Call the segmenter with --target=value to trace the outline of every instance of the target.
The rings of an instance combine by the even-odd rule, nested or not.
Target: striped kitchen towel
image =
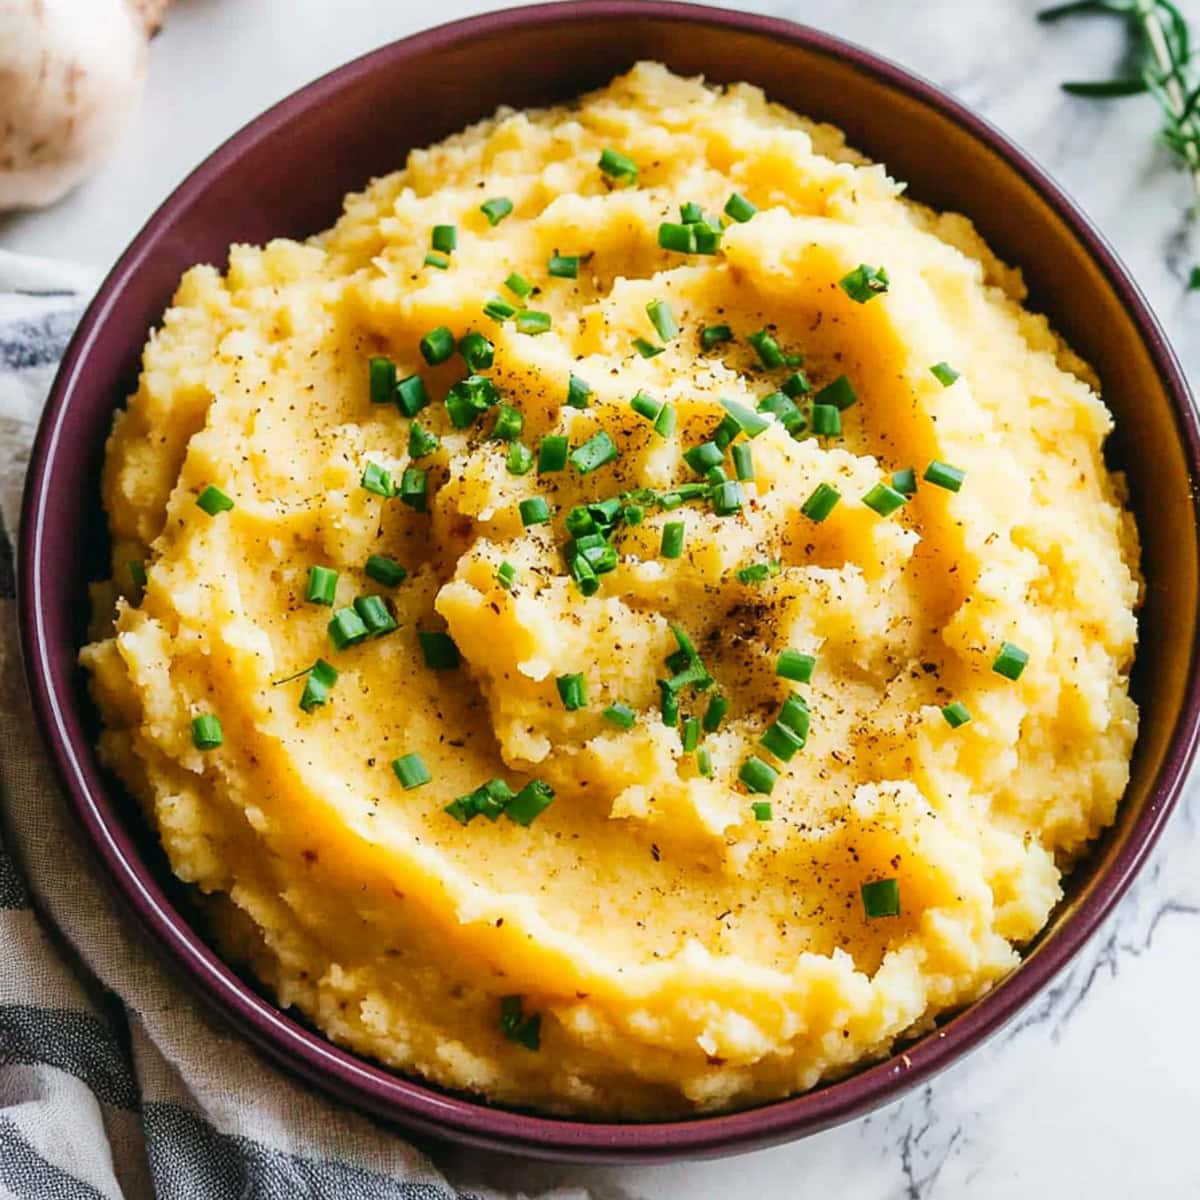
[[[462,1192],[393,1132],[320,1096],[271,1067],[164,973],[141,932],[117,906],[66,809],[32,725],[16,644],[11,536],[16,531],[25,463],[39,413],[64,346],[96,281],[90,272],[0,252],[0,813],[4,819],[0,852],[0,1196],[57,1200],[439,1200],[498,1196],[484,1185]],[[558,1200],[583,1200],[585,1191],[555,1191]]]

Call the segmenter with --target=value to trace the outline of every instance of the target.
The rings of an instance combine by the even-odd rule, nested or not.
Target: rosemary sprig
[[[1159,139],[1183,162],[1190,176],[1195,194],[1193,214],[1200,213],[1200,83],[1193,61],[1190,33],[1185,17],[1171,0],[1073,0],[1038,12],[1038,21],[1049,22],[1080,14],[1116,15],[1126,21],[1132,40],[1129,72],[1112,80],[1063,83],[1063,89],[1073,95],[1101,99],[1148,93],[1157,101],[1163,115]]]

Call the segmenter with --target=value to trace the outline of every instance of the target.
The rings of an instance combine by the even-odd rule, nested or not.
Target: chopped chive
[[[776,719],[776,723],[790,730],[799,740],[802,746],[806,744],[810,725],[810,714],[806,703],[801,695],[793,692],[783,704]]]
[[[834,406],[838,409],[843,411],[857,402],[857,395],[850,381],[846,375],[842,374],[815,394],[814,403]]]
[[[570,563],[570,570],[574,581],[581,594],[587,597],[595,594],[600,585],[598,577],[586,556],[581,554],[574,557]]]
[[[569,457],[572,464],[581,475],[588,474],[619,457],[619,450],[608,433],[602,430],[571,452]]]
[[[499,1025],[502,1034],[509,1040],[520,1044],[533,1051],[537,1051],[540,1046],[540,1023],[541,1019],[539,1015],[524,1016],[522,1007],[523,999],[520,995],[505,996],[501,1001]]]
[[[960,373],[944,361],[942,361],[930,367],[930,372],[938,381],[944,387],[949,387],[960,377]]]
[[[695,202],[686,202],[680,206],[680,220],[686,224],[694,224],[704,220],[704,215],[701,206]]]
[[[821,482],[814,490],[801,507],[802,514],[815,522],[821,522],[825,520],[836,506],[840,499],[840,493],[828,483]]]
[[[461,662],[460,652],[449,634],[442,632],[434,632],[418,631],[417,635],[425,665],[434,670],[457,669]]]
[[[704,715],[702,723],[703,730],[709,734],[718,730],[730,706],[730,701],[723,695],[718,693],[713,695],[709,702]]]
[[[192,722],[192,737],[195,748],[201,750],[215,749],[223,744],[223,731],[219,718],[213,714],[204,714],[194,718]]]
[[[734,481],[726,481],[714,486],[711,496],[713,509],[717,516],[727,516],[735,514],[743,508],[744,496],[740,483]]]
[[[577,711],[585,707],[587,702],[585,677],[580,673],[570,674],[556,678],[556,687],[564,708],[568,711]]]
[[[788,433],[798,433],[806,427],[807,421],[799,407],[781,390],[768,395],[758,402],[756,409],[759,413],[771,413]]]
[[[328,635],[337,650],[342,650],[366,640],[370,632],[355,608],[348,606],[337,610],[333,614],[327,626]]]
[[[727,448],[738,436],[741,432],[741,427],[732,416],[726,415],[718,425],[712,436],[712,440],[723,449]]]
[[[684,542],[685,526],[682,521],[666,523],[663,527],[661,538],[660,551],[661,557],[669,559],[677,559],[681,556]]]
[[[511,442],[520,437],[524,427],[524,417],[520,411],[508,405],[500,404],[497,409],[495,421],[491,435],[491,439]]]
[[[621,185],[636,183],[638,176],[638,167],[635,161],[626,155],[611,148],[606,148],[602,153],[598,162],[598,166],[603,173]]]
[[[431,240],[432,249],[445,254],[451,254],[457,247],[457,230],[454,224],[441,224],[433,226]]]
[[[548,259],[547,272],[551,277],[576,279],[578,275],[580,256],[567,256],[554,254]]]
[[[639,525],[643,522],[645,514],[645,508],[639,504],[628,504],[622,510],[622,519],[624,523],[629,526],[635,526]]]
[[[759,802],[754,802],[751,806],[752,812],[756,821],[761,822],[767,822],[773,819],[772,803],[765,801]]]
[[[532,469],[534,462],[534,456],[530,448],[522,442],[514,441],[509,447],[506,458],[506,468],[510,474],[521,476],[526,474]]]
[[[662,493],[658,498],[659,506],[665,511],[672,511],[681,506],[686,500],[679,490],[670,491]],[[701,484],[700,487],[706,486]]]
[[[706,351],[710,350],[716,346],[733,340],[733,334],[729,325],[721,324],[722,325],[706,326],[700,330],[700,338],[702,349]]]
[[[332,569],[317,565],[312,565],[309,570],[306,595],[306,600],[311,603],[328,606],[333,604],[338,577],[338,572]]]
[[[663,353],[665,348],[654,344],[642,337],[638,337],[633,340],[632,344],[636,351],[644,358],[649,359],[657,356]]]
[[[763,583],[771,576],[770,564],[764,562],[752,564],[739,569],[736,573],[736,578],[742,583],[749,586]]]
[[[407,576],[407,570],[394,559],[388,556],[376,554],[371,554],[367,559],[364,569],[364,573],[375,582],[386,587],[394,587],[402,583]]]
[[[408,451],[410,458],[415,459],[425,457],[435,452],[440,446],[440,439],[433,432],[426,429],[414,420],[409,428]]]
[[[656,419],[663,407],[662,403],[644,392],[639,390],[630,401],[630,408],[636,413],[651,421]]]
[[[892,476],[892,487],[898,492],[907,497],[914,495],[917,490],[917,482],[914,468],[910,467],[895,471]]]
[[[760,745],[775,757],[785,762],[790,761],[798,750],[803,748],[806,741],[788,726],[776,721],[767,727],[759,741]]]
[[[135,586],[145,589],[148,581],[144,560],[130,560],[127,565],[131,579]]]
[[[785,379],[780,387],[784,394],[794,399],[798,396],[808,394],[812,388],[804,370],[797,370]]]
[[[1029,659],[1029,653],[1013,643],[1004,641],[992,664],[992,671],[1014,681],[1019,679]]]
[[[505,805],[504,813],[513,822],[526,827],[551,804],[555,796],[554,789],[546,782],[539,780],[531,780]],[[536,1040],[530,1048],[537,1049]],[[539,1018],[529,1018],[535,1021]]]
[[[679,332],[679,326],[669,305],[664,299],[654,299],[645,306],[649,318],[660,338],[665,342],[672,340]]]
[[[676,409],[669,403],[664,403],[654,422],[654,429],[657,434],[665,439],[670,437],[674,433],[676,425]]]
[[[419,340],[419,349],[424,359],[431,366],[437,365],[447,360],[454,352],[456,345],[455,339],[449,328],[443,325],[432,330]]]
[[[339,674],[334,667],[319,657],[306,674],[306,682],[299,703],[299,708],[307,714],[315,708],[322,706],[328,701],[330,690],[337,680]]]
[[[704,474],[705,481],[712,485],[728,482],[729,476],[722,465],[714,465],[706,470]]]
[[[398,496],[401,502],[416,511],[426,511],[427,505],[427,490],[428,480],[427,473],[424,469],[410,466],[405,469],[402,475]]]
[[[786,360],[778,342],[768,330],[764,328],[748,336],[747,340],[755,350],[762,366],[768,369],[774,369],[785,365]]]
[[[432,776],[422,758],[418,753],[410,753],[392,760],[391,765],[394,773],[405,790],[411,790],[431,782]]]
[[[968,709],[960,701],[955,701],[942,707],[941,712],[946,722],[952,729],[956,729],[970,722],[972,718]]]
[[[566,466],[569,447],[568,437],[556,435],[547,435],[540,440],[537,470],[541,474],[563,470]]]
[[[498,297],[494,297],[483,305],[483,313],[490,318],[499,322],[503,322],[513,317],[518,312],[516,308]]]
[[[658,228],[658,244],[661,248],[685,254],[695,253],[697,246],[696,231],[691,223],[682,223],[662,222]]]
[[[752,448],[748,443],[735,443],[731,451],[736,478],[741,481],[749,481],[754,479],[754,470]]]
[[[722,230],[707,222],[697,222],[692,227],[695,235],[696,247],[696,253],[703,255],[715,255],[720,248],[722,237]]]
[[[550,316],[547,312],[528,310],[522,310],[516,316],[516,327],[518,332],[529,335],[537,335],[550,331],[552,322]]]
[[[494,362],[494,345],[487,337],[476,331],[470,331],[458,341],[458,351],[472,374],[491,368]]]
[[[504,560],[497,569],[495,576],[498,583],[507,591],[511,591],[514,585],[516,576],[516,568],[510,563]]]
[[[357,597],[353,602],[355,610],[371,635],[377,637],[393,631],[398,627],[396,622],[383,599],[375,595]]]
[[[768,795],[772,792],[779,775],[778,771],[757,756],[751,755],[744,762],[739,772],[739,779],[751,792]]]
[[[423,265],[433,267],[440,270],[447,270],[450,264],[450,260],[447,256],[434,252],[427,252],[423,260]]]
[[[196,502],[197,506],[211,517],[215,517],[218,513],[234,509],[234,501],[220,489],[214,485],[207,485],[198,496]]]
[[[604,718],[621,729],[628,730],[636,724],[637,717],[635,711],[629,706],[620,701],[607,707],[603,713]]]
[[[519,274],[515,272],[509,275],[504,282],[504,286],[521,300],[525,299],[535,290],[534,285]]]
[[[662,723],[667,726],[673,727],[677,724],[679,717],[679,705],[677,691],[670,688],[668,681],[658,680],[660,690],[661,700],[660,706]]]
[[[873,919],[899,916],[901,911],[899,885],[895,878],[872,881],[862,885],[861,893],[866,919]]]
[[[959,492],[965,477],[965,470],[961,469],[940,461],[936,460],[929,464],[923,476],[924,480],[937,486],[953,492]]]
[[[747,222],[759,210],[753,204],[735,191],[730,196],[724,207],[724,213],[736,222],[743,223]]]
[[[409,376],[402,380],[396,385],[394,399],[399,409],[407,416],[412,417],[430,403],[430,397],[422,377],[414,374]]]
[[[373,462],[368,462],[360,479],[360,486],[365,490],[373,494],[386,498],[391,498],[394,494],[394,484],[390,473],[378,464]]]
[[[806,683],[811,680],[816,661],[814,656],[799,652],[790,647],[781,652],[777,660],[775,672],[777,676],[797,682]]]
[[[728,416],[747,437],[753,439],[770,427],[769,419],[737,401],[722,398],[720,402]]]
[[[839,286],[851,299],[860,304],[868,302],[876,296],[887,292],[890,282],[886,269],[882,267],[875,268],[865,264],[861,264],[839,280]]]
[[[689,717],[683,722],[681,734],[682,748],[685,753],[690,753],[695,751],[699,743],[701,729],[699,718]]]
[[[475,423],[479,416],[499,400],[499,393],[493,381],[486,376],[473,374],[452,384],[445,399],[446,411],[455,428],[468,428]]]
[[[904,505],[906,498],[902,493],[885,483],[881,482],[875,485],[863,496],[862,501],[864,505],[872,509],[882,517],[886,517]]]
[[[533,497],[521,501],[518,506],[521,519],[524,527],[548,523],[550,519],[550,509],[545,499],[541,497]]]
[[[592,388],[586,381],[572,373],[569,377],[566,404],[570,407],[578,409],[586,409],[589,404],[589,398],[592,392]]]
[[[702,777],[711,778],[713,774],[713,768],[710,750],[705,746],[701,745],[696,752],[696,763],[698,772]]]
[[[814,403],[811,407],[810,412],[811,424],[813,433],[819,436],[839,436],[842,431],[841,416],[840,411],[836,406],[829,404]]]
[[[704,475],[712,467],[720,465],[724,460],[724,451],[713,442],[705,442],[685,452],[683,457],[693,471],[700,475]]]
[[[486,217],[490,225],[494,227],[513,211],[513,203],[509,198],[501,196],[489,199],[482,203],[479,207]]]
[[[397,371],[395,363],[383,356],[372,356],[369,360],[369,394],[372,403],[391,403],[395,397]]]

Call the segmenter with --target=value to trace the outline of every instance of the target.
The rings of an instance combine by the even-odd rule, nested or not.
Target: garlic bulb
[[[144,87],[148,55],[147,37],[156,29],[167,0],[0,0],[0,210],[49,205],[69,191],[110,151],[138,107]]]

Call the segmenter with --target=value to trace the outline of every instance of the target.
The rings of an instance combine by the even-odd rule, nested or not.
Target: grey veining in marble
[[[1200,843],[1195,789],[1182,804],[1139,882],[1074,966],[1013,1024],[970,1058],[887,1110],[801,1143],[722,1162],[637,1169],[555,1167],[465,1153],[449,1154],[445,1165],[465,1181],[477,1175],[530,1192],[555,1183],[585,1184],[602,1200],[835,1197],[874,1200],[993,1200],[1063,1198],[1172,1200],[1200,1196],[1200,1052],[1195,995],[1200,963]],[[813,24],[882,52],[951,90],[1031,151],[1076,197],[1129,265],[1167,327],[1192,379],[1200,379],[1200,293],[1184,291],[1185,274],[1200,257],[1200,236],[1183,219],[1190,197],[1186,179],[1154,139],[1157,112],[1145,98],[1103,104],[1072,99],[1057,90],[1058,79],[1104,77],[1119,60],[1123,36],[1116,22],[1086,19],[1048,29],[1034,23],[1035,0],[768,0],[744,6]],[[150,103],[113,164],[54,212],[0,221],[0,245],[108,264],[156,204],[195,162],[257,110],[347,58],[427,24],[433,13],[409,0],[179,0],[154,51]],[[447,19],[499,5],[443,0],[436,16]],[[1183,7],[1200,28],[1200,0],[1184,0]]]

